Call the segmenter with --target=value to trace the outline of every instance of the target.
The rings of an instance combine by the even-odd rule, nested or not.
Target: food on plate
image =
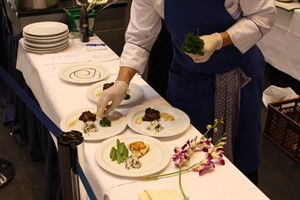
[[[98,132],[98,129],[96,125],[93,121],[86,121],[83,126],[83,129],[84,133],[89,133]]]
[[[93,113],[89,111],[85,111],[80,115],[79,120],[83,121],[84,123],[88,121],[93,121],[93,123],[96,119],[96,114]]]
[[[149,107],[147,108],[146,109],[144,115],[141,117],[139,117],[134,120],[134,124],[140,125],[143,121],[153,122],[155,123],[151,123],[147,128],[147,130],[153,130],[152,127],[156,127],[157,130],[160,130],[155,132],[157,132],[161,131],[162,130],[159,124],[159,122],[163,117],[164,121],[174,121],[175,119],[175,117],[167,113],[164,113],[157,110],[153,108]],[[157,122],[154,122],[155,121]]]
[[[145,143],[142,141],[135,141],[137,142],[133,142],[129,144],[129,148],[132,153],[132,155],[138,158],[139,158],[145,155],[150,149],[150,145]]]
[[[151,125],[146,126],[146,129],[152,131],[150,132],[154,132],[156,133],[162,131],[164,129],[162,125],[156,120],[153,121],[149,124]]]
[[[112,83],[105,83],[103,86],[103,90],[107,89],[114,85],[114,82],[110,82]]]
[[[117,161],[118,164],[119,162],[119,164],[125,161],[128,156],[128,149],[125,144],[126,143],[122,142],[118,139],[117,138],[116,145],[118,147],[113,146],[111,149],[110,153],[110,157],[112,161]]]
[[[111,122],[107,117],[103,117],[99,122],[100,126],[105,127],[110,127],[111,126]]]
[[[144,121],[149,121],[151,122],[155,120],[159,120],[160,118],[160,113],[159,111],[149,107],[147,109],[146,107],[145,113],[142,119]]]
[[[133,168],[134,169],[138,169],[143,166],[142,165],[142,164],[140,160],[138,160],[140,159],[136,157],[132,155],[128,157],[127,158],[125,161],[125,168],[129,170],[129,169]]]
[[[167,113],[160,113],[160,117],[164,119],[166,121],[174,121],[175,120],[174,116],[171,115]]]

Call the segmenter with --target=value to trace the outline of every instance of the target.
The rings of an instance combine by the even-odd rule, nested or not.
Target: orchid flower
[[[193,168],[193,171],[195,171],[199,173],[199,175],[205,174],[203,173],[214,169],[215,167],[214,162],[212,160],[213,158],[211,154],[209,153],[207,153],[205,157],[201,162],[200,160],[200,163]]]
[[[172,159],[174,162],[176,167],[179,168],[179,171],[163,174],[156,174],[151,176],[145,177],[149,179],[154,178],[156,179],[161,177],[167,177],[179,174],[179,186],[182,194],[185,200],[189,199],[184,192],[182,185],[181,175],[186,172],[193,171],[198,172],[199,176],[203,175],[206,172],[211,171],[215,169],[215,164],[226,165],[223,157],[224,149],[224,145],[226,144],[226,140],[225,133],[223,135],[213,146],[211,143],[211,138],[206,138],[207,135],[212,129],[215,134],[217,131],[217,124],[223,123],[223,119],[219,120],[215,119],[213,125],[207,125],[207,131],[201,136],[199,141],[197,135],[192,139],[187,141],[182,147],[174,147],[174,153]],[[201,161],[190,166],[188,166],[190,162],[191,156],[197,151],[201,151],[206,152],[205,157]]]

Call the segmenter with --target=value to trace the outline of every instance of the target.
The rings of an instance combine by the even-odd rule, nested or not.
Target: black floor
[[[8,160],[14,165],[16,174],[13,180],[5,186],[0,188],[0,199],[11,200],[40,200],[44,199],[44,172],[45,166],[44,162],[31,160],[29,153],[28,146],[22,146],[18,145],[13,136],[10,135],[10,128],[0,123],[0,158]],[[261,164],[259,172],[259,188],[272,200],[300,200],[300,164],[296,162],[287,155],[280,149],[263,136],[261,137]],[[265,85],[274,84],[273,79],[276,75],[277,72],[270,68],[267,68],[266,79]],[[289,81],[285,82],[286,76],[280,76],[279,80],[282,87],[289,86]],[[262,118],[262,123],[264,127],[267,112],[266,108],[263,107]],[[0,116],[2,116],[2,109],[0,106]],[[300,82],[295,82],[297,86]]]

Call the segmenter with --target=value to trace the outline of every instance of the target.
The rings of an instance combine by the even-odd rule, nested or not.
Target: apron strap
[[[227,143],[224,148],[224,153],[227,158],[233,163],[233,145],[239,119],[240,107],[241,89],[251,81],[251,78],[246,75],[240,68],[236,68],[228,72],[221,74],[216,74],[215,85],[215,119],[219,119],[223,118],[224,122],[218,129],[217,133],[213,133],[212,138],[214,144],[225,132],[227,139]]]

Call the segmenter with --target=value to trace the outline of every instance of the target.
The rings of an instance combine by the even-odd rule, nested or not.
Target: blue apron
[[[264,59],[259,49],[255,46],[253,47],[244,54],[240,53],[238,49],[233,46],[227,46],[215,52],[207,62],[195,64],[190,57],[180,52],[179,47],[183,43],[185,35],[189,32],[193,32],[202,35],[225,31],[237,21],[229,14],[224,6],[224,0],[165,0],[165,20],[166,26],[171,35],[173,46],[173,58],[169,73],[168,88],[166,98],[172,105],[186,112],[189,116],[193,125],[203,134],[206,130],[206,124],[213,124],[214,115],[215,74],[227,72],[239,66],[251,80],[241,91],[240,116],[235,137],[233,153],[234,164],[243,172],[249,172],[257,169],[259,164],[259,140],[261,131],[260,118],[262,89],[263,85],[263,76],[265,64]]]

